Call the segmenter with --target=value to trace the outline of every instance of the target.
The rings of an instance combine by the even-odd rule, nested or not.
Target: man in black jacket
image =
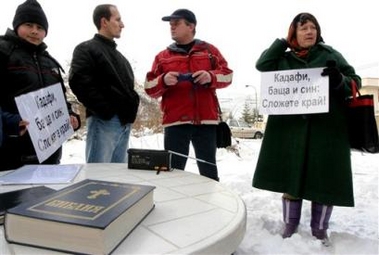
[[[134,88],[134,75],[130,63],[116,48],[115,38],[120,38],[121,32],[124,26],[117,7],[113,5],[105,4],[96,7],[93,14],[93,20],[98,32],[92,39],[81,43],[74,49],[69,78],[69,84],[73,92],[86,108],[87,122],[86,157],[87,163],[106,162],[122,163],[127,162],[127,152],[130,133],[132,124],[135,120],[139,104],[139,97]]]
[[[48,20],[40,4],[35,0],[27,0],[17,7],[12,24],[14,29],[7,29],[6,34],[0,37],[0,85],[1,89],[0,100],[0,105],[3,111],[11,115],[15,118],[21,120],[14,98],[27,93],[59,83],[61,84],[64,93],[65,89],[61,73],[63,70],[60,65],[47,51],[47,45],[43,42],[48,32]],[[59,164],[62,154],[62,147],[57,148],[55,152],[42,162],[39,161],[31,139],[28,132],[26,132],[24,122],[19,122],[20,127],[12,135],[3,140],[2,147],[0,151],[0,170],[8,170],[17,168],[27,164]],[[67,101],[68,110],[70,115],[70,123],[75,131],[80,127],[80,117],[72,111],[71,106]]]

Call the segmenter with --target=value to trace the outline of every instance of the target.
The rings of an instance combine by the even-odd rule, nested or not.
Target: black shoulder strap
[[[215,67],[215,60],[210,49],[210,47],[208,43],[206,42],[205,42],[208,53],[208,56],[210,60],[212,69],[216,68]]]
[[[208,56],[210,60],[212,69],[216,68],[215,67],[215,60],[211,51],[210,48],[209,44],[206,42],[205,42],[208,53]],[[222,113],[219,101],[218,100],[217,94],[215,92],[215,97],[218,105],[219,119],[220,121],[224,121],[222,119]]]

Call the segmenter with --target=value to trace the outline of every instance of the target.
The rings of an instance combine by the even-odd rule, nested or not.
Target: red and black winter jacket
[[[192,124],[196,125],[205,124],[218,124],[218,105],[216,93],[216,89],[224,88],[230,85],[232,81],[233,71],[228,68],[227,62],[216,47],[204,41],[195,40],[195,44],[188,53],[184,50],[180,48],[174,43],[157,55],[153,63],[151,71],[147,73],[145,84],[145,90],[148,95],[154,98],[162,97],[161,104],[161,109],[163,112],[163,126],[168,126],[184,124]],[[176,86],[165,86],[163,78],[167,72],[174,71],[181,73],[193,73],[200,70],[206,70],[211,74],[212,82],[207,86],[194,84],[190,81],[180,81]]]

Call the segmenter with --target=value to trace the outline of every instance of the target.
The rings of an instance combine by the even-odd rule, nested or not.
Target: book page
[[[0,177],[0,185],[23,184],[63,184],[72,182],[79,172],[82,165],[78,164],[69,164],[65,165],[26,165],[19,168],[11,172]]]

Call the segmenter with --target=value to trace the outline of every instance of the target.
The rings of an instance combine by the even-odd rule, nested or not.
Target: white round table
[[[222,184],[211,179],[195,174],[179,170],[157,174],[156,171],[146,170],[134,170],[128,169],[127,164],[84,164],[74,183],[86,179],[90,179],[143,184],[156,186],[154,193],[155,208],[125,239],[112,254],[116,255],[121,254],[230,254],[234,252],[242,240],[246,230],[246,206],[240,197]],[[0,226],[0,254],[63,254],[59,252],[7,243],[4,237],[4,228]],[[30,187],[31,185],[5,185],[0,187],[0,193],[16,189]],[[47,185],[51,188],[60,189],[68,185]]]

